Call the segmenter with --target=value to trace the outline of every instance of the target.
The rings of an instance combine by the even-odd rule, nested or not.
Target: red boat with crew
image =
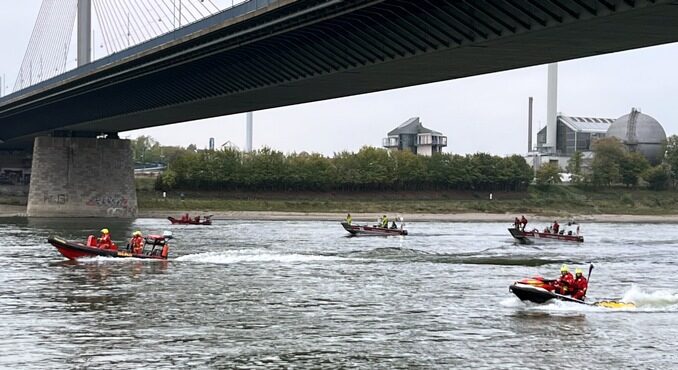
[[[89,236],[85,244],[79,242],[69,241],[56,236],[48,238],[48,242],[54,246],[63,256],[69,259],[74,260],[82,258],[101,256],[110,257],[151,259],[167,260],[169,251],[169,245],[168,241],[172,238],[171,232],[166,231],[161,235],[148,235],[141,239],[141,243],[136,247],[129,244],[122,249],[118,247],[108,239],[108,242],[102,243],[102,238],[97,239],[92,235]],[[150,249],[146,247],[150,245]]]
[[[521,221],[516,217],[515,219],[514,227],[508,229],[511,235],[521,244],[531,244],[537,240],[552,241],[575,242],[580,243],[584,242],[584,237],[580,233],[580,229],[578,224],[574,222],[568,222],[567,227],[572,227],[576,226],[576,230],[566,230],[566,226],[561,228],[560,224],[556,221],[550,226],[541,231],[535,228],[530,231],[525,229],[528,220],[523,216]]]
[[[212,215],[206,216],[200,216],[190,217],[188,213],[187,213],[178,218],[170,217],[172,216],[167,217],[171,224],[175,224],[198,225],[211,225],[212,221],[211,219]]]

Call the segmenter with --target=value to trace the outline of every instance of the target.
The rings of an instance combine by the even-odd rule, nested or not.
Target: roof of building
[[[442,135],[442,133],[434,130],[429,129],[424,127],[420,121],[420,117],[412,117],[388,133],[388,136],[395,136],[403,134],[415,134],[428,133],[436,135]]]
[[[609,127],[615,120],[608,118],[579,117],[572,116],[559,115],[557,119],[574,131],[578,132],[591,133],[606,133]]]

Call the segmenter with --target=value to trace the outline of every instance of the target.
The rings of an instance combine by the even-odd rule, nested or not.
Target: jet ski
[[[628,302],[623,302],[616,300],[605,300],[591,303],[568,296],[556,293],[555,280],[544,279],[543,277],[538,276],[524,279],[515,282],[509,286],[509,291],[516,295],[522,301],[529,301],[534,303],[541,304],[554,300],[558,300],[594,306],[609,308],[635,308],[635,304]]]

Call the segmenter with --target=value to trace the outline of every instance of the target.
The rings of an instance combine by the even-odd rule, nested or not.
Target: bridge
[[[59,148],[104,134],[113,139],[122,131],[409,86],[678,41],[678,0],[481,0],[477,1],[335,0],[251,0],[222,12],[18,91],[0,99],[0,139],[7,148],[34,145],[32,193],[51,194],[55,167],[38,163],[64,151]],[[45,216],[52,194],[29,199],[29,214]],[[100,140],[88,157],[109,157],[96,151],[104,144]],[[49,179],[39,175],[38,167],[50,172]],[[74,192],[64,184],[62,191],[66,194]],[[63,212],[63,205],[56,205],[55,212]],[[120,174],[132,171],[123,165]],[[89,193],[102,193],[94,187]],[[118,193],[112,188],[105,193]]]

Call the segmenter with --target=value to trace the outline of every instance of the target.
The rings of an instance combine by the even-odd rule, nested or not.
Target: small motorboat
[[[169,245],[168,241],[172,238],[171,232],[167,231],[160,235],[149,235],[144,238],[144,247],[141,253],[136,254],[131,252],[129,247],[122,249],[115,247],[110,249],[97,247],[96,238],[92,235],[89,236],[86,244],[65,240],[59,237],[49,237],[48,242],[54,246],[62,255],[69,259],[74,260],[80,258],[103,256],[108,257],[131,258],[154,259],[167,260],[169,251]]]
[[[543,304],[552,300],[558,300],[582,304],[608,308],[635,308],[635,304],[627,302],[622,302],[618,300],[605,300],[590,303],[561,294],[555,293],[556,288],[554,284],[555,280],[549,280],[539,276],[528,278],[518,281],[509,286],[509,290],[522,301],[527,301],[539,304]]]
[[[170,224],[175,224],[198,225],[210,225],[212,224],[211,215],[209,216],[205,216],[201,218],[198,216],[194,218],[180,218],[178,219],[170,216],[166,218],[172,223]]]
[[[508,229],[513,238],[520,244],[531,244],[538,240],[541,241],[554,241],[571,242],[584,243],[584,238],[582,235],[574,234],[570,231],[566,233],[564,231],[560,233],[541,232],[535,228],[531,231],[523,231],[514,227]]]
[[[349,224],[346,222],[341,222],[342,225],[346,231],[347,231],[352,235],[360,235],[383,236],[404,235],[408,234],[407,230],[403,228],[404,224],[401,223],[401,228],[384,228],[375,226],[361,225],[357,225]]]

